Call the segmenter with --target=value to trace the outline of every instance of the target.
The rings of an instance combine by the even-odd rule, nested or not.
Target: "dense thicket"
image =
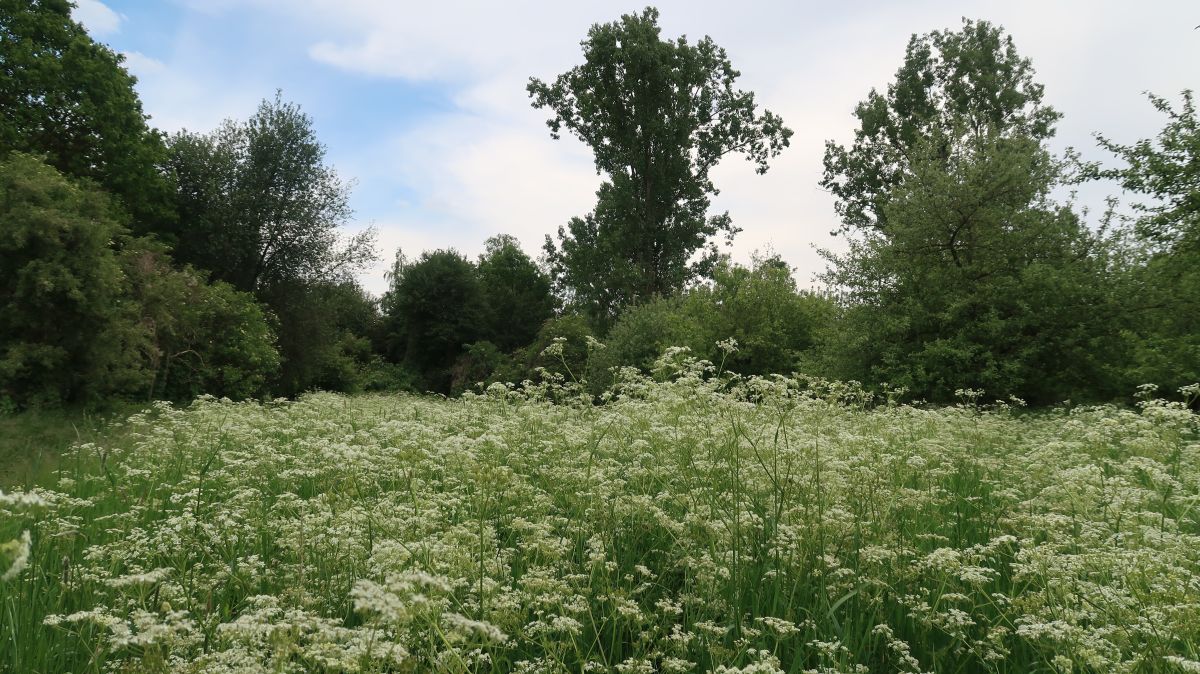
[[[313,389],[354,392],[367,388],[366,379],[376,360],[372,338],[380,327],[376,301],[351,280],[338,281],[299,281],[288,284],[276,284],[263,289],[257,295],[276,318],[279,333],[278,346],[281,364],[278,377],[273,380],[272,390],[276,395],[293,396]]]
[[[224,284],[207,285],[203,275],[189,268],[173,269],[162,248],[151,241],[131,239],[109,197],[89,183],[75,183],[36,157],[17,153],[0,164],[0,332],[0,405],[21,407],[67,403],[95,403],[111,396],[191,398],[201,393],[242,397],[264,393],[266,380],[277,364],[271,329],[253,298]]]
[[[143,395],[148,399],[189,400],[202,393],[239,399],[265,394],[279,364],[275,333],[264,309],[250,295],[222,282],[208,283],[203,273],[189,266],[179,268],[174,266],[163,245],[142,238],[128,243],[119,254],[127,281],[140,337],[138,348],[150,378]]]
[[[553,315],[557,303],[551,292],[551,278],[521,249],[518,240],[509,235],[500,235],[486,240],[484,253],[479,256],[477,269],[484,315],[482,335],[499,349],[506,352],[527,345],[533,341],[543,323]]]
[[[612,367],[628,365],[647,371],[669,346],[687,347],[694,357],[706,359],[730,371],[746,375],[790,374],[807,368],[806,354],[814,345],[819,329],[833,314],[832,302],[819,296],[798,292],[791,269],[777,257],[756,259],[750,268],[722,260],[715,268],[712,281],[674,296],[656,299],[628,310],[622,314],[605,340],[606,347],[597,353],[593,377],[601,388],[612,380],[608,374]]]
[[[128,386],[136,370],[123,343],[130,339],[123,331],[126,289],[113,241],[126,233],[115,215],[111,200],[99,190],[74,184],[36,157],[17,153],[0,165],[0,326],[0,394],[19,404],[48,404],[98,396],[110,388]]]
[[[482,333],[485,310],[480,283],[474,265],[455,250],[439,250],[425,253],[410,264],[399,258],[394,268],[390,290],[384,297],[386,341],[391,357],[420,375],[432,390],[447,391],[449,387],[450,369],[466,344],[476,341]]]

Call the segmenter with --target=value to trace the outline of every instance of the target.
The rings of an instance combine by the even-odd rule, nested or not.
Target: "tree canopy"
[[[115,215],[110,198],[96,188],[75,184],[36,157],[16,152],[0,165],[0,395],[23,405],[78,401],[99,395],[114,387],[112,380],[126,380],[138,368],[120,343],[131,336],[123,334],[121,316],[125,310],[123,273],[112,246],[113,240],[128,234]]]
[[[372,229],[343,241],[338,233],[349,217],[348,187],[325,162],[325,147],[317,140],[311,119],[294,103],[285,102],[278,92],[273,100],[263,100],[255,114],[245,122],[229,120],[211,134],[182,132],[170,137],[167,169],[176,187],[178,226],[162,233],[174,247],[176,259],[211,271],[214,277],[245,291],[256,291],[270,285],[343,279],[375,258]]]
[[[1033,80],[1033,69],[999,27],[966,20],[960,32],[934,32],[911,39],[903,65],[885,97],[873,91],[856,113],[861,123],[852,148],[827,144],[825,185],[834,191],[850,243],[845,255],[832,255],[827,281],[848,291],[852,303],[826,356],[849,358],[833,369],[839,376],[904,387],[920,398],[952,400],[957,390],[984,390],[995,396],[1017,395],[1041,403],[1111,390],[1104,363],[1118,346],[1101,324],[1111,316],[1102,243],[1069,207],[1054,203],[1050,192],[1064,181],[1064,164],[1044,148],[1058,114],[1040,104],[1043,88]]]
[[[1168,117],[1168,121],[1156,138],[1140,140],[1131,145],[1120,144],[1102,135],[1098,136],[1099,144],[1125,162],[1124,167],[1094,170],[1093,176],[1117,180],[1123,188],[1151,201],[1135,204],[1137,232],[1141,237],[1168,252],[1183,252],[1200,253],[1200,124],[1193,92],[1184,90],[1181,103],[1177,108],[1168,99],[1150,94],[1149,99],[1156,109]]]
[[[553,315],[555,308],[550,279],[522,249],[514,237],[507,235],[497,235],[485,241],[485,252],[480,255],[476,266],[484,305],[485,327],[483,334],[503,352],[510,352],[533,341],[543,323]]]
[[[888,229],[884,209],[891,190],[911,172],[915,149],[922,145],[925,157],[933,156],[948,160],[958,142],[967,137],[983,140],[997,136],[1015,136],[1043,140],[1052,136],[1059,113],[1042,102],[1044,87],[1035,81],[1031,62],[1019,55],[1010,36],[991,22],[964,19],[961,31],[942,30],[912,37],[907,45],[904,62],[883,94],[873,88],[853,113],[859,124],[851,147],[827,141],[821,185],[837,198],[836,208],[846,231],[865,228]]]
[[[481,338],[484,313],[480,284],[474,265],[456,250],[425,251],[416,261],[407,262],[399,255],[391,279],[391,287],[383,299],[388,348],[392,358],[420,374],[433,390],[448,392],[450,381],[450,368],[465,346]]]
[[[1157,136],[1126,145],[1099,135],[1100,145],[1115,154],[1124,165],[1110,168],[1088,167],[1090,177],[1113,179],[1139,200],[1132,205],[1133,262],[1129,267],[1125,302],[1127,319],[1123,322],[1133,345],[1131,376],[1135,384],[1156,383],[1173,389],[1200,380],[1200,124],[1192,91],[1184,91],[1178,106],[1159,96],[1149,95],[1150,101],[1168,119]]]
[[[775,113],[758,111],[753,93],[734,89],[738,76],[725,51],[708,36],[691,45],[684,36],[674,40],[662,39],[657,10],[649,7],[640,14],[623,15],[619,21],[594,25],[582,45],[584,62],[548,83],[532,77],[528,89],[535,108],[546,108],[553,114],[547,123],[554,139],[566,129],[593,149],[596,171],[605,176],[594,211],[583,218],[573,218],[558,234],[558,244],[548,237],[545,247],[561,293],[586,310],[598,324],[608,324],[620,307],[659,294],[667,294],[710,272],[718,254],[712,237],[722,234],[731,239],[737,231],[727,213],[709,217],[710,197],[718,193],[709,173],[725,155],[742,152],[760,174],[768,169],[768,160],[787,147],[791,133]]]
[[[136,80],[124,69],[122,56],[91,39],[81,25],[71,19],[72,4],[64,0],[0,0],[0,156],[15,151],[44,155],[52,166],[71,177],[92,179],[112,195],[132,217],[133,228],[140,233],[171,219],[168,186],[157,168],[163,153],[162,135],[150,128],[134,87]]]

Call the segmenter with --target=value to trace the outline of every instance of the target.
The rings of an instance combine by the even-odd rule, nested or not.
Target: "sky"
[[[382,260],[360,276],[364,287],[377,294],[387,289],[383,273],[398,248],[411,258],[424,250],[451,247],[473,257],[495,233],[514,234],[531,256],[538,257],[545,236],[593,207],[599,181],[588,148],[574,138],[550,139],[545,112],[531,108],[525,87],[531,75],[547,81],[582,61],[580,43],[591,25],[641,10],[642,5],[607,2],[316,0],[77,0],[75,16],[97,40],[124,54],[151,124],[165,131],[210,131],[227,118],[244,119],[277,90],[308,113],[338,175],[352,182],[350,232],[375,227]],[[899,67],[910,35],[960,26],[963,16],[1004,25],[1046,89],[1045,101],[1064,114],[1052,145],[1058,152],[1072,146],[1089,159],[1110,160],[1094,143],[1097,131],[1120,143],[1155,135],[1166,120],[1146,100],[1145,91],[1177,100],[1183,89],[1200,89],[1200,4],[1192,0],[893,2],[754,1],[738,3],[671,0],[657,3],[664,36],[712,37],[742,74],[739,84],[795,131],[791,145],[762,176],[737,157],[728,158],[712,173],[719,192],[712,212],[728,211],[742,231],[728,252],[743,263],[756,251],[776,252],[793,266],[798,283],[808,287],[825,265],[818,250],[841,250],[833,197],[819,187],[825,142],[851,142],[855,126],[851,111],[874,88],[884,90]],[[1078,202],[1095,212],[1114,187],[1096,184],[1079,192]]]

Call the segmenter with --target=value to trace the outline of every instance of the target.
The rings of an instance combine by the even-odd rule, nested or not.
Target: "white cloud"
[[[556,42],[554,35],[582,34],[592,22],[605,18],[603,13],[583,10],[574,3],[551,6],[544,3],[520,2],[438,3],[393,3],[370,0],[309,0],[300,4],[303,9],[297,13],[297,3],[280,0],[257,0],[262,6],[303,16],[307,20],[321,24],[332,37],[319,40],[310,47],[310,55],[318,61],[364,74],[418,79],[469,79],[498,70],[546,65],[548,52],[564,54],[576,51],[578,37]]]
[[[515,124],[506,119],[465,112],[443,116],[411,128],[374,148],[369,156],[349,161],[354,170],[393,177],[396,186],[419,195],[415,204],[396,204],[394,217],[375,223],[380,233],[379,248],[389,263],[396,247],[411,257],[426,249],[453,247],[470,256],[481,253],[485,239],[501,232],[517,236],[528,254],[538,257],[544,237],[573,216],[588,212],[599,182],[588,150],[573,138],[554,143],[539,123],[540,114],[531,110],[521,110],[533,123]],[[389,267],[381,265],[362,281],[367,288],[378,293],[385,287],[381,274]],[[347,162],[338,162],[344,171]]]
[[[124,58],[124,65],[129,72],[139,78],[144,78],[160,74],[165,72],[167,68],[163,62],[136,51],[121,52],[121,54]]]
[[[118,32],[122,21],[122,16],[98,0],[76,0],[76,6],[72,12],[72,18],[81,23],[94,36],[105,36]]]
[[[430,79],[439,74],[449,64],[436,59],[435,55],[407,49],[398,55],[393,42],[381,33],[372,33],[362,43],[347,45],[326,41],[318,42],[310,47],[309,54],[316,61],[348,70],[373,75],[418,80]]]

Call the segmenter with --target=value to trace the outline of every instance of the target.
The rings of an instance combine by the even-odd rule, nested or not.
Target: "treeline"
[[[663,39],[653,9],[593,27],[584,43],[584,63],[548,82],[530,79],[532,105],[549,111],[550,134],[572,133],[591,146],[602,182],[593,211],[562,226],[534,261],[511,236],[494,236],[474,261],[453,250],[428,251],[411,259],[397,252],[383,298],[364,292],[353,276],[377,258],[371,231],[346,238],[349,188],[329,166],[307,115],[276,93],[248,120],[230,120],[212,132],[164,134],[149,127],[120,56],[90,39],[62,0],[0,3],[0,409],[97,403],[118,398],[187,400],[201,394],[235,397],[291,396],[307,390],[415,390],[457,394],[479,383],[561,376],[603,390],[619,367],[647,368],[671,345],[743,374],[802,373],[865,383],[940,403],[969,390],[1045,403],[1126,398],[1141,383],[1159,384],[1165,393],[1200,378],[1200,133],[1191,92],[1178,103],[1151,98],[1168,119],[1158,137],[1129,145],[1098,139],[1120,162],[1114,169],[1051,153],[1047,144],[1062,116],[1045,103],[1032,67],[1000,28],[983,21],[913,37],[893,82],[858,105],[852,144],[827,143],[823,188],[835,195],[847,252],[827,255],[826,293],[801,292],[786,261],[761,255],[749,267],[731,263],[716,245],[739,232],[728,214],[709,214],[713,166],[739,153],[761,174],[788,145],[792,131],[735,84],[739,74],[713,40]],[[1135,198],[1127,217],[1112,210],[1090,224],[1075,204],[1055,198],[1076,183],[1112,179]]]

